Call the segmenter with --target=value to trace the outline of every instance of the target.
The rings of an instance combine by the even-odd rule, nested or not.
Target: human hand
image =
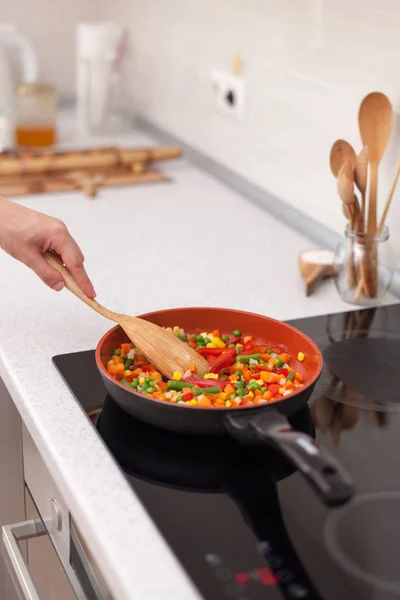
[[[61,275],[47,263],[43,255],[49,248],[58,254],[84,292],[89,297],[94,298],[96,294],[83,265],[84,257],[78,245],[72,237],[64,223],[60,220],[46,215],[0,198],[0,247],[14,258],[22,262],[34,271],[46,285],[59,292],[64,286],[64,281]]]

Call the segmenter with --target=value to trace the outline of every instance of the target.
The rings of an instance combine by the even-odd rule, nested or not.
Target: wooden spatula
[[[67,289],[94,310],[106,318],[119,324],[124,330],[130,339],[156,368],[163,374],[169,378],[177,371],[183,374],[188,368],[190,364],[194,364],[197,370],[196,374],[201,377],[209,371],[209,365],[206,360],[187,344],[180,340],[175,335],[156,325],[142,319],[113,312],[102,306],[97,301],[86,296],[69,271],[52,252],[47,252],[43,255],[47,262],[63,276]]]

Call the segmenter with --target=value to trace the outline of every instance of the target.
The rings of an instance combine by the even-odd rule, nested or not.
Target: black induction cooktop
[[[208,600],[236,599],[241,600],[315,599],[328,600],[389,600],[400,597],[400,460],[400,305],[291,321],[293,325],[313,338],[323,352],[325,366],[308,406],[292,417],[292,425],[317,438],[352,475],[356,489],[354,500],[339,508],[327,508],[287,460],[271,449],[244,448],[232,439],[192,437],[162,431],[139,422],[123,412],[106,393],[96,368],[93,350],[54,357],[54,364],[108,446],[140,500],[203,597]]]

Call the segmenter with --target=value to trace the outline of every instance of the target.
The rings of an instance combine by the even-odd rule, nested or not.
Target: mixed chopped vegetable
[[[290,366],[291,357],[284,347],[278,346],[269,347],[265,344],[255,342],[252,336],[243,336],[240,330],[234,330],[230,335],[222,333],[217,329],[210,333],[188,334],[178,326],[166,329],[187,343],[209,361],[210,371],[201,378],[196,375],[196,365],[190,365],[185,373],[175,372],[172,380],[166,380],[131,343],[124,343],[114,350],[113,356],[107,363],[108,373],[129,388],[158,400],[183,405],[207,407],[236,407],[258,405],[281,399],[304,387],[302,375]],[[306,359],[305,354],[299,351],[296,358],[300,363]]]

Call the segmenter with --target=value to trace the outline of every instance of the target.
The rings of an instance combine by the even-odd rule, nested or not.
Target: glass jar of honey
[[[56,140],[56,125],[57,103],[55,90],[53,86],[42,83],[35,83],[31,84],[19,84],[16,89],[15,114],[15,133],[17,145],[21,147],[43,147],[53,145]]]

